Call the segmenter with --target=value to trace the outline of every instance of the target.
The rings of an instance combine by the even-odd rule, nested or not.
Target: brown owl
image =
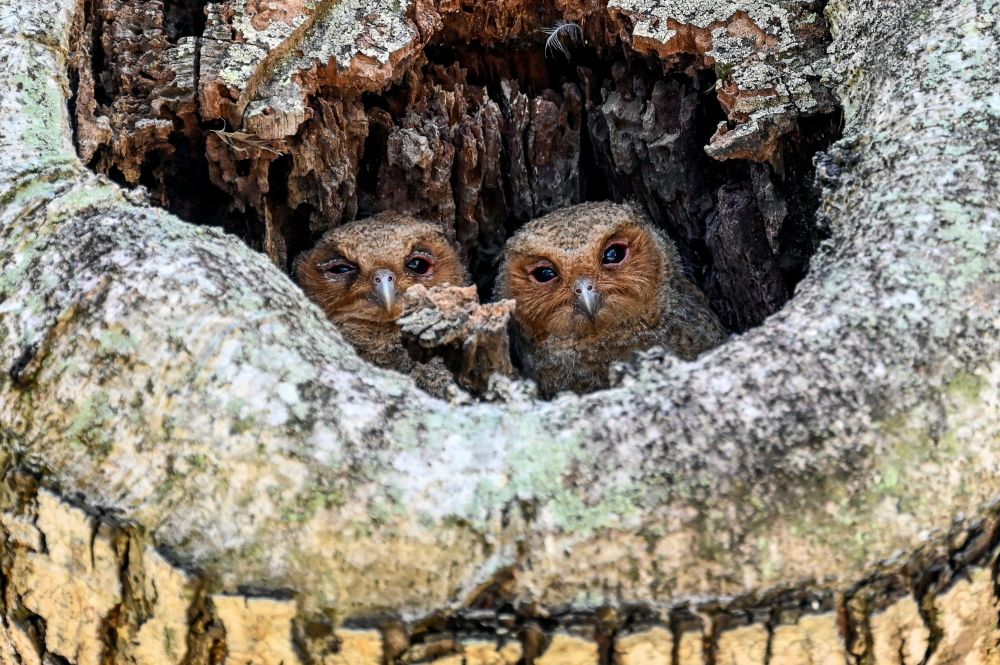
[[[379,365],[405,371],[413,368],[403,345],[397,320],[403,313],[403,293],[411,286],[421,284],[429,287],[447,284],[459,286],[467,284],[467,274],[456,250],[438,225],[395,212],[384,212],[369,218],[349,223],[327,232],[313,249],[300,256],[295,264],[295,274],[306,295],[319,305],[364,358]]]
[[[628,360],[634,352],[658,345],[687,360],[720,343],[727,335],[699,289],[685,277],[676,246],[641,213],[628,205],[602,202],[570,206],[529,222],[507,241],[495,295],[516,300],[514,344],[526,373],[538,382],[541,392],[548,397],[561,390],[582,392],[607,387],[612,363]]]

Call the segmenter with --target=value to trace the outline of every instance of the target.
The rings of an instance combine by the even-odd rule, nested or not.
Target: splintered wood
[[[476,393],[487,392],[491,375],[513,376],[514,370],[511,362],[508,329],[510,318],[514,310],[514,301],[507,300],[479,305],[476,287],[435,287],[430,290],[418,284],[405,292],[404,314],[399,321],[405,343],[415,359],[427,361],[433,355],[440,356],[453,371],[458,382]]]

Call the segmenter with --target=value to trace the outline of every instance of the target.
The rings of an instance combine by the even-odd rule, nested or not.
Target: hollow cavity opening
[[[703,150],[726,116],[716,94],[716,70],[699,67],[696,57],[677,57],[668,66],[654,58],[639,56],[622,44],[570,43],[566,53],[545,49],[545,35],[486,46],[437,42],[425,48],[426,63],[408,72],[402,83],[362,99],[368,128],[357,178],[357,217],[389,209],[405,211],[451,226],[468,259],[475,282],[485,298],[491,293],[497,258],[507,237],[524,223],[552,210],[584,201],[635,201],[677,243],[690,274],[729,329],[738,332],[758,324],[785,303],[808,268],[808,260],[823,236],[816,226],[812,156],[835,138],[838,120],[835,113],[808,118],[781,140],[769,164],[739,159],[717,161]],[[308,246],[324,225],[311,210],[293,232],[295,248]]]
[[[814,113],[794,115],[778,134],[765,135],[766,147],[709,156],[706,145],[748,118],[733,101],[733,70],[709,59],[703,48],[682,49],[667,56],[637,53],[625,20],[600,8],[550,34],[563,18],[554,6],[544,5],[519,22],[490,15],[491,7],[463,6],[445,18],[423,50],[398,68],[390,85],[375,93],[318,85],[310,97],[308,116],[294,134],[274,144],[240,132],[222,109],[207,107],[198,82],[222,33],[213,25],[225,11],[204,11],[200,0],[167,2],[157,23],[163,40],[150,38],[145,48],[164,47],[161,59],[145,55],[140,84],[146,87],[147,106],[125,103],[140,48],[105,40],[108,26],[97,20],[87,48],[93,76],[81,76],[76,104],[82,153],[93,167],[128,185],[144,184],[155,202],[189,220],[223,226],[288,270],[296,257],[334,226],[388,209],[439,222],[459,245],[483,300],[490,297],[503,244],[523,223],[553,210],[585,201],[634,201],[676,242],[687,271],[729,331],[741,332],[760,323],[789,300],[823,234],[816,221],[813,155],[837,138],[840,112],[820,105]],[[188,103],[167,63],[181,56],[167,47],[206,32],[191,48],[195,93]],[[101,114],[126,127],[124,147],[96,141],[87,132]],[[773,47],[755,32],[733,30],[727,39],[743,39],[746,49]]]

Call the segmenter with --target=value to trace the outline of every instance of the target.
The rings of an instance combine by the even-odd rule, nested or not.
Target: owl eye
[[[559,274],[550,266],[539,266],[529,273],[532,278],[537,282],[542,283],[548,282],[556,278]]]
[[[336,275],[343,275],[357,271],[357,266],[343,259],[335,259],[319,264],[318,267],[326,273]]]
[[[418,275],[427,275],[433,267],[433,263],[428,257],[422,256],[412,256],[406,261],[405,266],[408,270]]]
[[[627,252],[627,246],[623,244],[617,243],[609,246],[604,250],[601,261],[602,264],[616,264],[620,263],[626,258]]]

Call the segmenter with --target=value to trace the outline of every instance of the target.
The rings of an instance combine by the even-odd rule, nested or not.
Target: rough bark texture
[[[0,658],[8,662],[377,663],[384,658],[474,663],[640,663],[668,652],[675,663],[996,662],[996,474],[1000,459],[1000,214],[997,209],[997,6],[986,0],[890,4],[837,0],[826,8],[836,35],[825,76],[838,79],[846,137],[818,160],[824,190],[821,213],[831,232],[792,301],[764,324],[689,364],[650,353],[609,391],[539,403],[512,385],[506,402],[459,406],[428,398],[403,377],[365,366],[272,262],[217,230],[185,224],[85,169],[73,147],[66,60],[76,2],[41,0],[0,7],[0,341],[4,479]],[[201,79],[200,95],[217,94],[260,140],[279,139],[305,120],[299,60],[330,84],[380,87],[410,53],[427,9],[394,3],[318,2],[296,27],[243,42],[244,69]],[[785,41],[786,5],[618,0],[639,44],[722,43],[736,29]],[[766,111],[723,135],[716,148],[737,150],[743,134],[780,132],[782,112]]]

